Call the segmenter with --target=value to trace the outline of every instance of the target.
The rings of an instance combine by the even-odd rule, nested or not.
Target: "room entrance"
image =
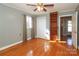
[[[62,16],[64,17],[60,17],[60,40],[63,41],[67,41],[67,39],[71,39],[72,37],[72,16]]]

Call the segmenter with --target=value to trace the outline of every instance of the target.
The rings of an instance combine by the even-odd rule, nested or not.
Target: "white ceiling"
[[[54,11],[63,12],[70,11],[74,11],[78,5],[78,3],[54,3],[54,7],[47,7],[47,12],[36,12],[32,11],[35,9],[35,6],[27,6],[26,3],[5,3],[3,4],[9,7],[15,8],[22,11],[35,15],[39,14],[43,14],[51,12],[56,12]]]

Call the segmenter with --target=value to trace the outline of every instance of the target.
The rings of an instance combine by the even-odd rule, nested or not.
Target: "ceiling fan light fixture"
[[[37,3],[36,5],[30,4],[26,4],[30,6],[35,6],[37,7],[33,10],[35,11],[39,11],[39,12],[43,11],[46,12],[47,10],[46,6],[47,7],[54,6],[54,4],[46,4],[42,3]]]
[[[43,7],[41,6],[37,6],[37,11],[43,11]]]

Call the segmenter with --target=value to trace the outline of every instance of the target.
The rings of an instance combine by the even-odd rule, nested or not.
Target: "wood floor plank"
[[[39,39],[33,39],[29,41],[24,42],[9,48],[2,51],[0,51],[0,56],[78,56],[79,55],[79,51],[74,48],[73,46],[69,46],[65,43],[54,42],[50,42],[50,41],[38,38]]]

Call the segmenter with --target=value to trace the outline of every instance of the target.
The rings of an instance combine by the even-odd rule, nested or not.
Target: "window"
[[[32,28],[32,17],[30,16],[26,16],[26,18],[27,28]]]
[[[68,22],[68,32],[72,32],[72,21],[70,19]]]

